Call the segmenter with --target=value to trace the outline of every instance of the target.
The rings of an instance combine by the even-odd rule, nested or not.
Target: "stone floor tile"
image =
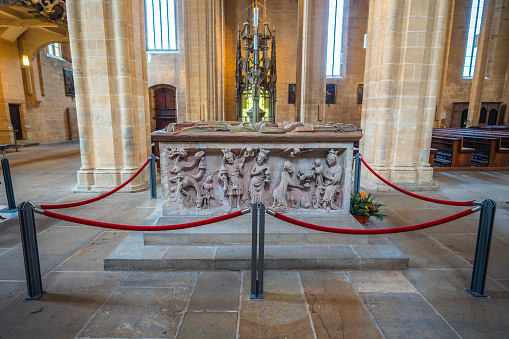
[[[470,265],[444,246],[420,231],[419,231],[388,235],[388,238],[402,251],[409,257],[409,267],[415,269],[424,268],[422,269],[433,268],[470,268]]]
[[[360,293],[365,303],[386,338],[442,338],[447,339],[454,338],[458,338],[457,334],[446,323],[418,293]]]
[[[294,272],[266,271],[264,278],[264,301],[250,301],[250,273],[243,272],[243,284],[239,332],[241,338],[313,338],[313,333],[298,273]]]
[[[414,288],[400,272],[396,271],[349,271],[348,275],[350,279],[355,286],[358,292],[376,292],[380,293],[399,292],[416,292],[415,288]]]
[[[0,248],[0,254],[1,254],[9,250],[11,248]]]
[[[509,290],[509,279],[497,279],[496,282],[500,284],[505,287],[505,288]]]
[[[382,338],[382,336],[353,287],[347,280],[345,273],[317,272],[301,272],[300,276],[311,315],[315,331],[318,338]]]
[[[26,282],[22,281],[0,281],[0,310],[7,305],[13,300],[21,295],[26,296],[27,292],[27,287]]]
[[[186,312],[184,319],[177,336],[177,339],[193,339],[200,338],[235,339],[236,337],[238,312]]]
[[[410,270],[404,273],[414,286],[453,327],[463,338],[506,338],[509,331],[509,324],[507,312],[509,308],[509,291],[487,279],[485,291],[491,299],[475,299],[463,289],[470,286],[471,271],[467,270]]]
[[[509,246],[504,242],[495,237],[492,238],[488,268],[488,275],[495,279],[504,279],[509,278]],[[465,234],[463,235],[434,235],[433,237],[449,248],[455,253],[472,264],[474,259],[476,246],[477,234]]]
[[[88,226],[78,227],[63,227],[55,226],[37,236],[38,243],[41,272],[43,276],[52,270],[63,262],[102,232],[102,230]],[[3,269],[0,270],[0,280],[25,280],[22,246],[18,246],[5,253],[0,255],[0,265]]]
[[[88,244],[77,252],[70,258],[55,269],[59,271],[100,271],[104,270],[104,259],[130,232],[114,231],[116,232],[104,232],[102,233]]]
[[[238,311],[239,307],[239,301],[241,274],[240,272],[228,272],[221,271],[219,272],[204,272],[200,273],[189,304],[188,309],[190,311]]]
[[[112,294],[87,325],[80,334],[80,336],[87,337],[103,338],[107,337],[138,338],[163,337],[174,337],[191,293],[191,289],[175,288],[154,288],[120,287],[112,293]]]
[[[120,286],[127,287],[161,287],[159,288],[168,287],[174,287],[193,288],[198,274],[194,272],[130,272],[122,282]]]
[[[86,324],[90,318],[107,298],[125,276],[125,273],[117,272],[56,272],[48,275],[43,281],[43,288],[48,292],[37,302],[24,302],[25,293],[18,297],[0,311],[0,337],[5,338],[74,338]]]

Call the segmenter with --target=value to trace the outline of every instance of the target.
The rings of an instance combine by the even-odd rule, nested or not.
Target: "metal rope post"
[[[359,153],[357,153],[354,158],[355,160],[355,164],[354,183],[354,194],[355,194],[359,193],[360,189],[360,184],[361,164],[361,154]]]
[[[157,199],[157,195],[156,168],[156,164],[155,159],[156,161],[156,156],[152,153],[150,156],[149,171],[150,169],[150,183],[151,199]]]
[[[28,295],[25,299],[27,301],[34,301],[39,299],[44,293],[42,285],[38,248],[33,205],[27,202],[24,202],[19,205],[19,218],[24,261]]]
[[[9,162],[5,155],[5,150],[11,147],[13,145],[0,145],[0,150],[2,150],[2,156],[1,163],[4,180],[5,187],[8,206],[7,212],[16,212],[16,206],[10,170]]]
[[[251,270],[251,289],[250,300],[263,300],[263,281],[264,259],[264,246],[265,224],[265,206],[261,203],[256,203],[252,205],[252,247]],[[258,225],[259,227],[259,234],[258,231]]]
[[[477,241],[473,267],[471,284],[470,288],[466,288],[465,290],[472,294],[476,298],[489,298],[484,292],[489,258],[490,249],[496,210],[496,203],[490,199],[486,199],[481,204],[481,212],[480,216]]]

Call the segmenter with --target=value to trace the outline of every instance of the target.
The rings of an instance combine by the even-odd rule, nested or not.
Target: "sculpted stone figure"
[[[222,181],[224,195],[228,200],[230,204],[230,209],[236,208],[240,209],[240,202],[244,191],[242,179],[244,172],[243,166],[245,161],[245,157],[253,150],[248,149],[244,155],[237,160],[235,155],[230,148],[226,149],[222,149],[223,155],[223,162],[219,172],[219,181]]]
[[[188,188],[192,188],[196,191],[195,203],[197,207],[201,207],[202,201],[200,186],[198,182],[203,176],[205,172],[205,160],[203,151],[199,151],[194,154],[194,159],[188,162],[183,160],[187,157],[187,150],[174,148],[169,151],[169,157],[173,162],[173,166],[170,171],[174,176],[168,178],[169,182],[175,185],[169,189],[173,193],[172,200],[182,204],[184,201],[184,197],[190,197],[190,194],[185,190]],[[193,174],[185,172],[194,168],[198,163],[198,173]]]
[[[292,176],[294,172],[292,165],[289,161],[285,161],[282,172],[280,182],[273,192],[274,203],[273,203],[272,207],[282,211],[285,211],[287,208],[287,192],[289,187],[293,187],[304,188],[300,183],[293,181]]]
[[[326,164],[325,169],[323,173],[325,190],[324,191],[322,201],[322,207],[330,211],[331,209],[336,210],[338,209],[336,202],[338,196],[341,191],[340,183],[342,176],[343,170],[342,166],[338,163],[337,158],[338,151],[331,149],[328,153],[326,157]]]
[[[206,208],[210,208],[210,201],[211,199],[215,200],[215,198],[213,194],[213,179],[212,175],[211,175],[206,178],[204,183],[203,183],[201,188],[202,194],[202,203],[201,207]]]
[[[250,175],[251,175],[251,179],[249,188],[250,198],[250,203],[253,204],[257,202],[264,202],[263,195],[264,186],[265,187],[270,185],[270,170],[267,161],[269,150],[260,149],[258,154],[256,158],[256,163],[252,167]]]

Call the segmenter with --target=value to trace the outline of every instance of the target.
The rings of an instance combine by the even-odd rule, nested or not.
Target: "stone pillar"
[[[295,120],[307,123],[313,123],[318,122],[318,114],[320,105],[323,113],[325,104],[327,37],[328,0],[299,0],[297,62],[296,115]]]
[[[481,25],[481,29],[478,41],[478,45],[476,57],[476,61],[470,96],[468,112],[467,127],[479,125],[479,119],[482,102],[481,94],[487,66],[490,40],[493,17],[495,4],[495,0],[485,0]]]
[[[447,0],[370,0],[364,86],[364,95],[361,126],[364,134],[360,144],[360,151],[366,161],[385,178],[407,189],[416,191],[427,190],[435,190],[439,187],[432,181],[433,171],[429,164],[429,153],[433,125],[447,7]],[[388,190],[387,186],[363,169],[361,186],[373,190]]]
[[[220,95],[222,86],[222,71],[221,67],[222,53],[222,41],[221,37],[222,31],[222,0],[205,1],[197,0],[184,0],[184,19],[186,36],[185,43],[186,102],[187,106],[187,120],[222,120],[222,99]]]
[[[447,78],[448,69],[449,61],[449,56],[451,45],[451,36],[453,25],[454,16],[455,0],[448,0],[447,16],[445,30],[442,54],[441,58],[441,62],[439,79],[437,93],[435,116],[434,127],[441,127],[442,114],[443,108],[444,110],[443,100]]]
[[[76,92],[76,101],[80,140],[82,166],[78,172],[78,183],[74,190],[78,192],[99,192],[109,190],[117,186],[130,177],[148,157],[150,153],[150,130],[144,19],[143,2],[130,0],[115,0],[111,1],[97,0],[73,0],[67,2],[68,22]],[[148,187],[148,171],[145,171],[123,190],[136,191]]]

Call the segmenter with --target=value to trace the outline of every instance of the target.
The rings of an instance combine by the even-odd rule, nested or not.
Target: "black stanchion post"
[[[263,270],[264,248],[264,231],[265,209],[262,203],[256,203],[252,205],[252,247],[251,270],[251,289],[250,300],[263,300]],[[260,224],[260,234],[258,234],[258,224]],[[258,217],[258,212],[261,215]]]
[[[149,171],[150,169],[150,183],[151,199],[157,199],[156,170],[156,157],[153,153],[150,156]]]
[[[24,202],[19,205],[19,218],[22,244],[24,259],[28,295],[24,300],[31,301],[38,300],[44,293],[42,285],[39,256],[36,233],[33,205],[27,202]]]
[[[358,152],[355,156],[355,163],[354,182],[354,192],[355,194],[359,193],[360,189],[360,183],[361,163],[361,154],[359,153]]]
[[[16,212],[16,206],[11,177],[10,170],[9,162],[7,158],[5,158],[5,150],[11,147],[13,145],[0,145],[0,149],[2,152],[2,156],[1,163],[4,180],[5,187],[8,206],[7,212]]]
[[[471,284],[470,288],[466,288],[467,291],[477,298],[489,298],[484,292],[489,258],[491,241],[495,217],[496,208],[496,204],[493,200],[487,199],[482,202],[481,209],[475,255],[473,267]]]

